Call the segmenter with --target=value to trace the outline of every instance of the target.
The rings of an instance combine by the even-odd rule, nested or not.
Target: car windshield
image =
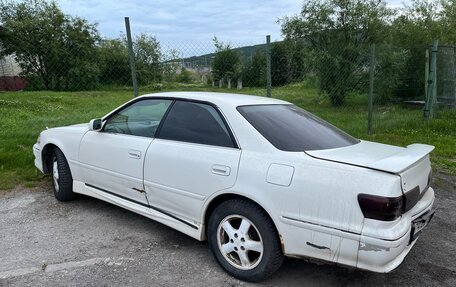
[[[344,147],[358,143],[359,141],[346,133],[310,113],[294,105],[277,105],[258,105],[240,106],[237,108],[244,118],[268,140],[273,145],[277,148],[284,151],[301,151],[318,150]]]

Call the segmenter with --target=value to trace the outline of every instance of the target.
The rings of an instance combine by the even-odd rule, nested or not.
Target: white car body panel
[[[79,148],[79,160],[77,164],[81,167],[82,175],[85,183],[117,194],[126,197],[143,204],[148,204],[145,194],[137,190],[144,190],[143,175],[144,160],[147,150],[152,142],[151,138],[140,137],[136,136],[117,134],[103,133],[92,131],[88,131],[81,140]]]
[[[88,124],[49,129],[42,132],[40,142],[34,145],[35,165],[42,171],[46,171],[44,164],[47,149],[53,145],[61,149],[68,161],[74,182],[73,186],[74,192],[94,197],[120,206],[160,222],[199,240],[205,240],[205,216],[210,203],[220,195],[228,194],[246,197],[257,203],[268,213],[275,225],[281,238],[284,255],[298,257],[309,257],[378,272],[389,272],[401,263],[416,241],[409,243],[412,220],[431,210],[434,202],[434,192],[428,185],[430,169],[429,154],[434,147],[423,145],[414,145],[404,148],[364,141],[344,148],[301,152],[286,152],[277,149],[250,124],[235,108],[244,105],[275,104],[289,104],[283,101],[267,98],[230,94],[195,92],[186,93],[174,92],[145,95],[144,98],[182,98],[188,100],[207,101],[218,107],[231,130],[239,148],[225,148],[165,140],[89,131]],[[382,221],[365,218],[357,201],[358,194],[365,193],[388,197],[398,197],[417,186],[421,189],[422,198],[412,209],[393,221]],[[129,157],[129,150],[140,151],[140,159]],[[136,188],[145,192],[136,191],[131,188]]]
[[[145,189],[151,205],[161,209],[171,211],[175,214],[187,220],[201,224],[201,209],[206,199],[214,193],[231,188],[236,181],[241,150],[234,148],[218,147],[159,139],[155,139],[152,143],[147,154],[144,169],[144,179]],[[180,179],[175,179],[178,174]]]

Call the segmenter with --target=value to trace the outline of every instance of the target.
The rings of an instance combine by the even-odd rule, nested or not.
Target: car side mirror
[[[100,131],[102,128],[102,120],[100,119],[92,119],[89,123],[89,130],[94,131]]]

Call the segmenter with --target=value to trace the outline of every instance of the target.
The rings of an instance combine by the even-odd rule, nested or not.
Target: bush
[[[244,69],[242,77],[243,81],[243,85],[250,87],[264,87],[266,84],[266,59],[265,55],[263,51],[257,50],[253,56],[250,62],[246,63],[245,69]]]
[[[181,71],[177,76],[177,78],[178,82],[183,83],[191,83],[193,81],[192,78],[192,73],[183,67],[181,70]]]

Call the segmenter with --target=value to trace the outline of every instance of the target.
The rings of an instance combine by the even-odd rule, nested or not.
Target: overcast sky
[[[76,15],[97,23],[100,34],[104,37],[116,37],[125,30],[124,17],[129,16],[133,35],[143,32],[156,36],[162,42],[210,42],[214,35],[223,41],[228,41],[234,43],[256,43],[263,42],[265,35],[270,34],[273,41],[281,39],[280,26],[276,20],[286,15],[293,15],[299,12],[302,5],[302,0],[219,0],[215,1],[203,0],[141,0],[57,0],[64,12],[71,15]],[[390,6],[401,6],[404,0],[387,0]]]

